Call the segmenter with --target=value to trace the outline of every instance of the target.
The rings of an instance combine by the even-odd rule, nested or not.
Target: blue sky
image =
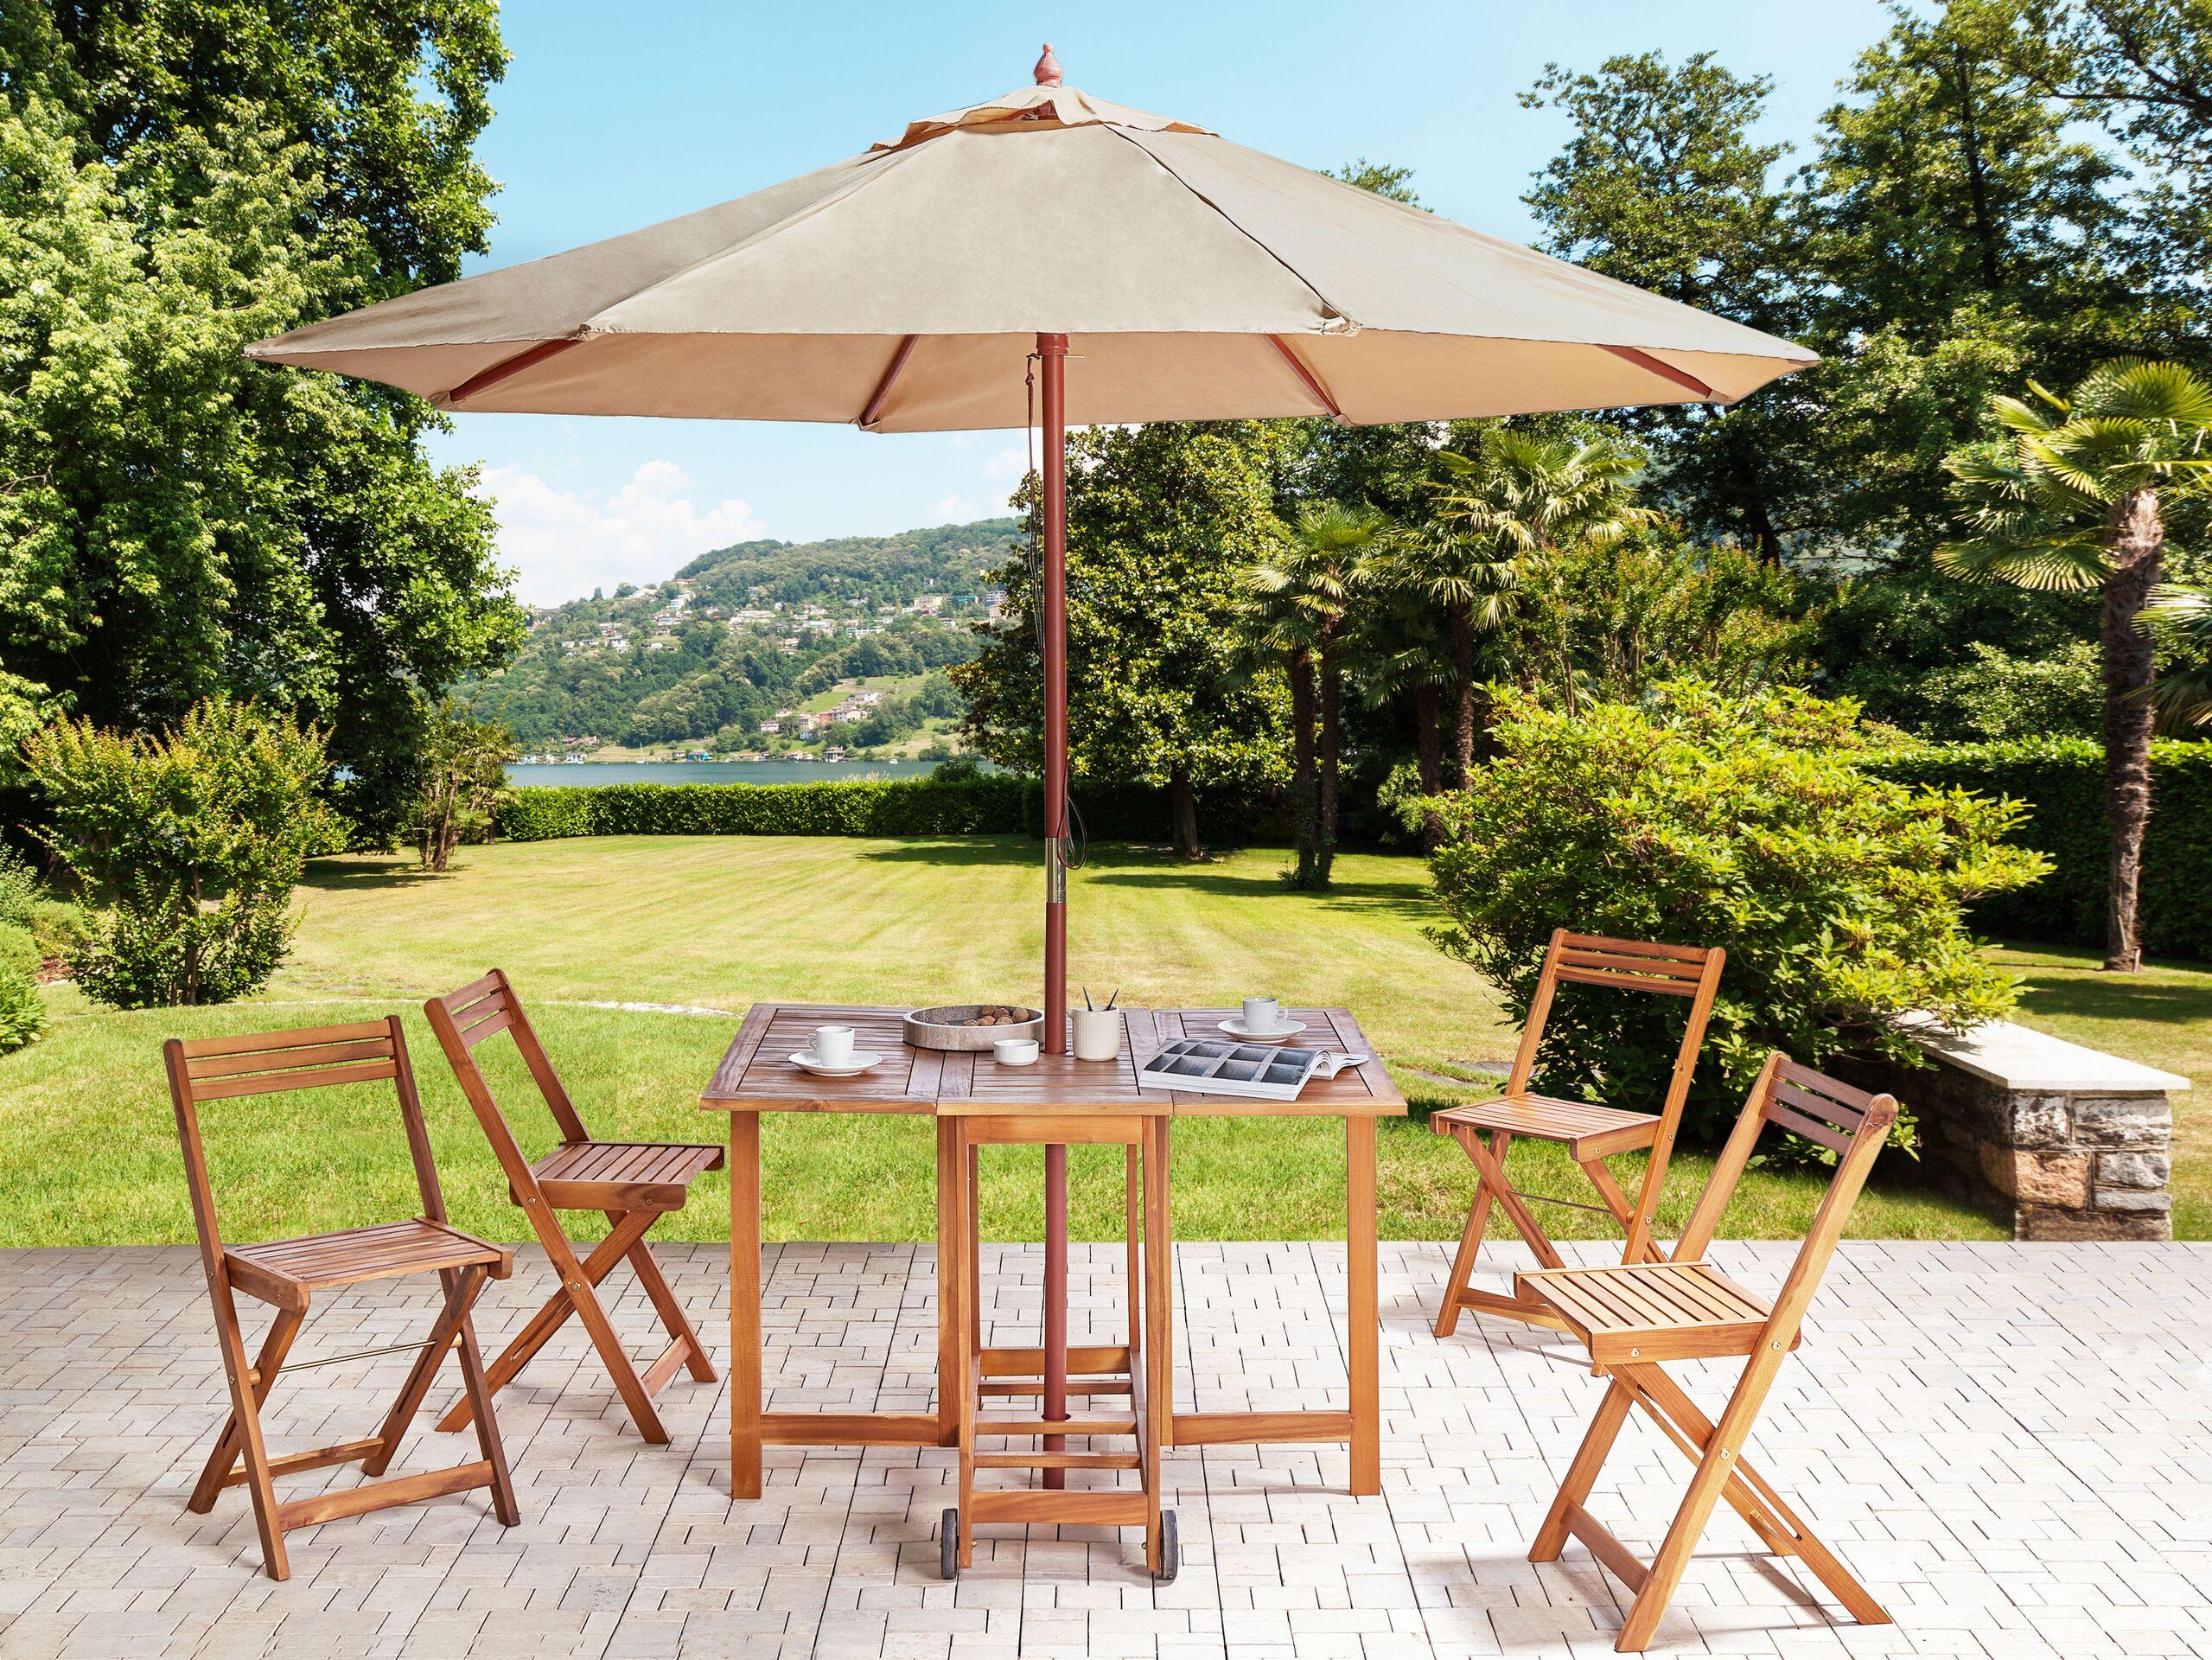
[[[601,0],[509,0],[502,24],[513,58],[480,151],[501,189],[489,255],[472,270],[526,260],[744,194],[894,137],[908,120],[1026,85],[1042,40],[1051,39],[1070,83],[1114,100],[1195,120],[1245,144],[1321,169],[1363,156],[1412,168],[1425,205],[1471,227],[1527,241],[1535,233],[1520,195],[1564,137],[1559,118],[1516,101],[1548,61],[1590,68],[1611,54],[1659,48],[1677,58],[1710,48],[1737,72],[1774,76],[1769,136],[1804,144],[1853,57],[1885,29],[1878,0],[1583,0],[1332,5],[1117,0],[1117,3],[758,4],[679,0],[610,9]],[[1020,433],[869,436],[845,426],[469,415],[432,444],[441,463],[480,462],[500,509],[502,552],[526,600],[555,603],[621,580],[658,581],[705,549],[761,535],[797,540],[980,517],[999,511],[1020,469]],[[1010,248],[976,250],[979,258],[1018,258]]]

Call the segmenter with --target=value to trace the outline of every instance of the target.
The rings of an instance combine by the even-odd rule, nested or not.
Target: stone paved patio
[[[953,1475],[946,1452],[771,1452],[765,1498],[730,1503],[718,1388],[676,1382],[663,1398],[674,1443],[643,1446],[574,1336],[551,1349],[501,1401],[525,1522],[502,1530],[474,1494],[292,1535],[293,1580],[262,1578],[246,1502],[234,1489],[203,1519],[182,1504],[224,1400],[195,1253],[175,1248],[0,1254],[0,1657],[65,1656],[922,1656],[979,1653],[1282,1657],[1608,1654],[1623,1596],[1579,1548],[1539,1569],[1522,1555],[1600,1388],[1550,1336],[1470,1318],[1450,1342],[1429,1336],[1425,1306],[1447,1267],[1444,1246],[1383,1248],[1385,1493],[1348,1499],[1338,1448],[1185,1451],[1165,1464],[1186,1554],[1180,1580],[1155,1591],[1129,1545],[1097,1533],[988,1539],[957,1587],[938,1580],[934,1529]],[[1848,1244],[1756,1439],[1760,1460],[1892,1611],[1894,1627],[1840,1625],[1722,1510],[1661,1636],[1663,1650],[1748,1655],[2212,1656],[2212,1248],[2186,1246],[1896,1244]],[[1181,1401],[1223,1408],[1310,1402],[1342,1389],[1341,1247],[1189,1244],[1179,1251]],[[935,1331],[926,1247],[800,1244],[770,1248],[774,1406],[923,1405]],[[404,1355],[288,1378],[271,1404],[277,1446],[367,1433],[407,1362]],[[1640,1551],[1655,1545],[1687,1467],[1638,1423],[1592,1504]],[[368,1287],[310,1319],[299,1354],[335,1353],[417,1335],[423,1306]],[[721,1358],[727,1265],[718,1248],[671,1248],[663,1255]],[[993,1321],[1009,1339],[1035,1310],[1038,1255],[1031,1247],[987,1261]],[[529,1252],[480,1318],[488,1347],[547,1289],[544,1261]],[[1110,1328],[1119,1255],[1078,1248],[1077,1320]],[[1753,1286],[1773,1285],[1789,1248],[1731,1244],[1713,1255]],[[456,1457],[427,1425],[453,1389],[449,1368],[394,1472]],[[645,1345],[646,1307],[628,1276],[617,1315]],[[354,1480],[345,1470],[292,1478],[287,1497]]]

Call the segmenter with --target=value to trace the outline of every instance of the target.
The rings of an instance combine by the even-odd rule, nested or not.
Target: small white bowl
[[[997,1064],[1010,1066],[1026,1066],[1033,1063],[1039,1058],[1040,1046],[1038,1040],[1033,1038],[1009,1038],[996,1040],[991,1046]]]

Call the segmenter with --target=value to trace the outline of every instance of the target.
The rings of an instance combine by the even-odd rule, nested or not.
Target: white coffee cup
[[[1120,1009],[1077,1009],[1071,1012],[1073,1055],[1076,1060],[1087,1062],[1111,1061],[1119,1055],[1121,1043],[1123,1014]]]
[[[815,1060],[832,1067],[849,1063],[854,1052],[856,1036],[855,1028],[844,1025],[825,1025],[814,1028],[812,1054]]]
[[[1246,997],[1242,1001],[1242,1024],[1247,1033],[1259,1034],[1272,1033],[1280,1030],[1284,1024],[1279,1000],[1272,997]]]

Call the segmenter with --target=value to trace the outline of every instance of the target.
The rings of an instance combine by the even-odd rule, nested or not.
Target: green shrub
[[[45,956],[30,929],[13,923],[0,922],[0,973],[20,973],[35,980],[44,963]]]
[[[13,848],[0,846],[0,925],[29,926],[35,907],[43,897],[43,888],[35,872],[19,852]]]
[[[291,934],[290,897],[308,854],[342,841],[343,827],[316,793],[327,770],[323,733],[253,706],[218,698],[194,706],[172,731],[159,737],[101,731],[88,721],[57,722],[24,744],[26,764],[51,803],[50,845],[110,908],[73,956],[73,968],[88,996],[121,1008],[227,1001],[265,983],[282,961]]]
[[[2025,890],[1991,894],[1971,907],[1974,926],[2001,936],[2101,948],[2110,870],[2102,747],[2091,738],[2043,738],[1997,744],[1918,747],[1871,755],[1864,762],[1869,770],[1907,783],[2011,798],[2025,808],[2013,840],[2049,858],[2052,874]],[[2146,831],[2139,915],[2145,949],[2151,954],[2212,961],[2212,743],[2155,740],[2152,746],[2152,811]]]
[[[1452,922],[1434,936],[1501,990],[1516,1017],[1525,1017],[1552,929],[1725,948],[1729,957],[1700,1063],[1685,1132],[1709,1135],[1729,1122],[1768,1052],[1778,1048],[1811,1066],[1845,1051],[1922,1059],[1900,1031],[1901,1016],[1924,1010],[1954,1025],[1994,1018],[2011,1006],[2013,984],[1984,961],[1961,921],[1966,901],[2034,881],[2047,861],[2001,840],[2020,815],[2014,805],[1905,786],[1853,764],[1866,743],[1855,706],[1785,689],[1731,700],[1695,682],[1673,682],[1641,706],[1599,702],[1568,717],[1517,693],[1500,703],[1499,757],[1441,804],[1448,840],[1431,859],[1439,897]],[[1683,1009],[1674,999],[1562,986],[1547,1025],[1537,1087],[1643,1109],[1661,1100],[1679,1041]]]
[[[82,907],[70,901],[42,898],[34,906],[29,927],[43,958],[69,960],[86,940],[91,933],[91,919]]]
[[[26,974],[10,965],[0,967],[0,1054],[10,1053],[33,1042],[45,1029],[47,1018],[42,995],[35,974]]]

